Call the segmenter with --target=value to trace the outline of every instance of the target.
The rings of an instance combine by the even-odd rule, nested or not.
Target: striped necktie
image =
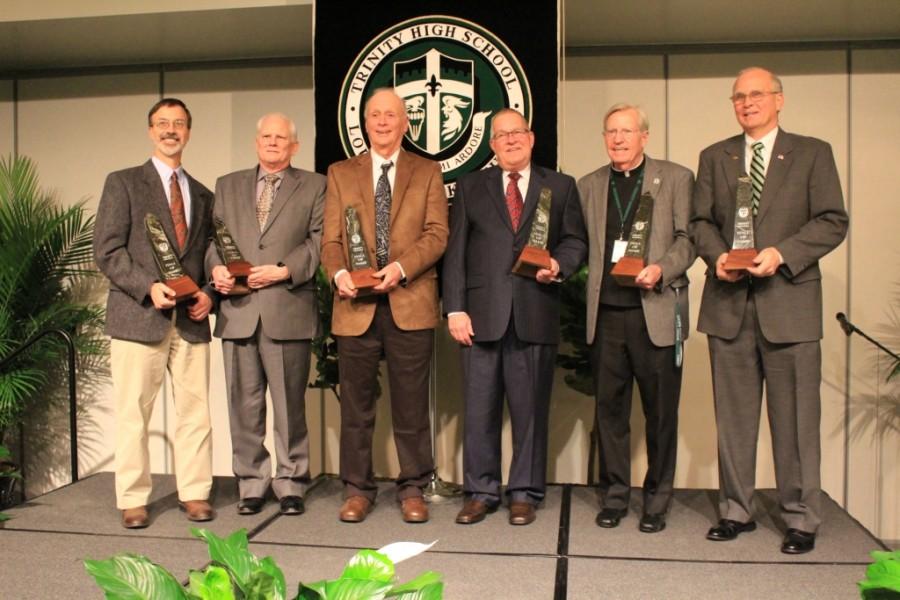
[[[755,217],[758,214],[761,195],[765,180],[765,171],[762,153],[764,146],[763,142],[757,142],[752,145],[753,155],[751,163],[750,171],[752,186],[752,212]]]

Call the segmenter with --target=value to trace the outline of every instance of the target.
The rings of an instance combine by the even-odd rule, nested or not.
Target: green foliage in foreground
[[[862,598],[866,600],[879,600],[900,599],[900,550],[891,552],[874,551],[870,554],[874,562],[867,567],[866,578],[858,583]]]

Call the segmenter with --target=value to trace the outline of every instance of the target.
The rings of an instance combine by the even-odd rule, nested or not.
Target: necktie
[[[389,233],[391,202],[391,191],[388,172],[393,165],[391,160],[381,165],[382,173],[377,182],[375,194],[376,222],[376,257],[378,269],[382,269],[387,265],[389,253]]]
[[[184,200],[178,179],[177,174],[173,172],[170,179],[170,209],[176,236],[176,240],[180,250],[183,250],[186,242],[188,229],[185,214]]]
[[[272,205],[275,193],[275,184],[279,177],[274,174],[266,174],[265,181],[263,189],[258,199],[256,209],[256,214],[260,231],[262,231],[268,218]]]
[[[752,211],[754,216],[758,215],[760,197],[765,181],[765,172],[763,162],[762,151],[765,145],[761,142],[757,142],[752,145],[753,154],[750,171],[752,186]]]
[[[506,189],[506,202],[514,232],[518,230],[520,220],[523,208],[523,199],[517,183],[521,176],[519,172],[511,172],[509,175],[509,182]]]

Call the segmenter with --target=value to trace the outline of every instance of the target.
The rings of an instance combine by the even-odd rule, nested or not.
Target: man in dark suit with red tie
[[[503,109],[493,116],[491,145],[499,166],[460,177],[450,216],[451,230],[443,271],[443,305],[452,337],[462,345],[465,405],[464,442],[464,489],[468,497],[456,520],[460,525],[478,522],[501,503],[501,434],[504,394],[508,400],[513,436],[513,457],[506,491],[510,506],[509,523],[524,526],[535,520],[535,510],[545,494],[549,405],[559,334],[559,291],[555,282],[572,274],[586,257],[586,235],[575,180],[530,162],[535,138],[523,116],[513,109]],[[540,196],[550,195],[548,246],[551,267],[539,269],[531,278],[512,273],[513,266],[527,243]]]

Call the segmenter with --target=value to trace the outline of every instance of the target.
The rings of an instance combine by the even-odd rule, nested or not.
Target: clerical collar
[[[642,157],[641,163],[636,167],[632,169],[628,170],[622,170],[616,169],[614,165],[610,162],[610,167],[612,171],[615,176],[620,177],[630,178],[634,174],[639,174],[643,169],[646,162],[646,158]]]

